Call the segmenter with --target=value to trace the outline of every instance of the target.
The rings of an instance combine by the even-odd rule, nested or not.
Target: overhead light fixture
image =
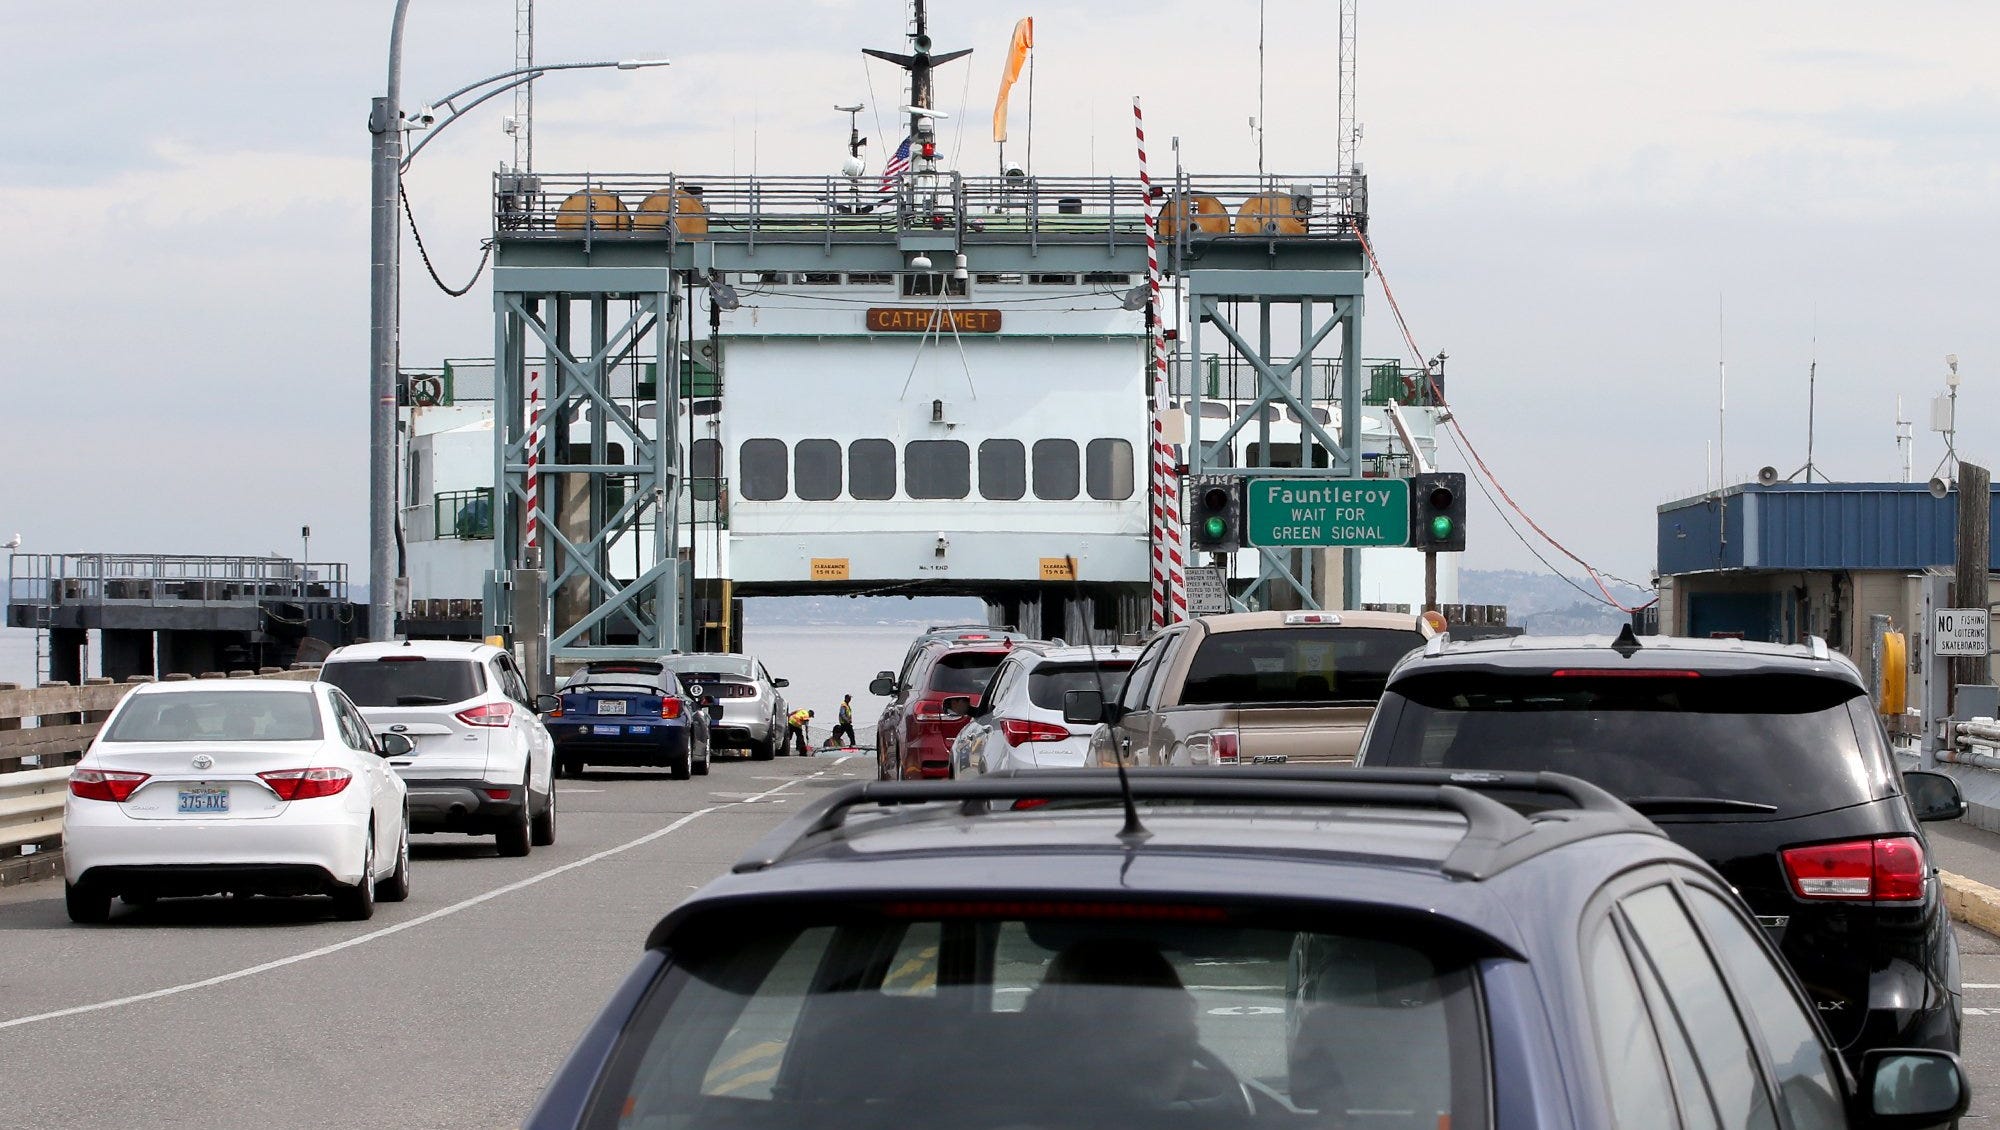
[[[739,296],[733,288],[719,277],[711,277],[707,284],[713,304],[718,310],[731,311],[738,309],[741,305]]]
[[[932,261],[928,255],[920,253],[912,257],[909,263],[910,268],[915,271],[926,272],[932,269]]]
[[[1121,305],[1124,310],[1137,312],[1146,309],[1150,302],[1150,283],[1142,283],[1130,289],[1122,296]]]

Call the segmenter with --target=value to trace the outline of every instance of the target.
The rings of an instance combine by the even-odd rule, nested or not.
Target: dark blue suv
[[[1548,774],[1278,769],[1252,776],[1169,770],[1132,775],[1128,809],[1116,773],[1086,770],[929,783],[857,783],[836,790],[771,834],[727,875],[675,909],[650,934],[645,955],[555,1076],[526,1125],[531,1130],[840,1130],[1223,1127],[1431,1130],[1638,1127],[1807,1128],[1933,1125],[1965,1110],[1968,1084],[1954,1055],[1938,1050],[1870,1052],[1852,1077],[1790,974],[1717,874],[1610,795],[1577,779]]]

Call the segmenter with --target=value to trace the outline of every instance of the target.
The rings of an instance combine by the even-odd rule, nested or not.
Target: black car
[[[1276,769],[1256,775],[1165,769],[1133,774],[1128,816],[1115,772],[1083,770],[960,781],[855,783],[835,790],[772,833],[723,877],[671,911],[651,932],[644,955],[543,1093],[527,1130],[847,1130],[1067,1128],[1078,1130],[1438,1130],[1907,1126],[1950,1119],[1966,1107],[1966,1077],[1951,1052],[1875,1052],[1850,1075],[1785,967],[1716,874],[1600,789],[1555,775]]]
[[[1804,983],[1828,1028],[1851,1061],[1870,1048],[1896,1045],[1958,1050],[1962,992],[1956,942],[1920,821],[1958,818],[1965,811],[1956,784],[1938,773],[1900,773],[1856,666],[1816,640],[1797,646],[1659,637],[1640,640],[1627,633],[1612,639],[1433,641],[1394,669],[1358,761],[1365,766],[1556,771],[1591,780],[1653,819],[1675,840],[1714,866],[1746,901]]]
[[[710,718],[721,710],[711,696],[697,699],[661,661],[612,660],[588,664],[575,671],[558,690],[561,707],[543,718],[554,744],[556,776],[575,776],[587,765],[667,767],[676,781],[710,772]]]

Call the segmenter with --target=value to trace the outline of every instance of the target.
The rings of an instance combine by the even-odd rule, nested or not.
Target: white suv
[[[481,642],[408,641],[360,644],[336,649],[325,661],[320,678],[342,689],[358,706],[374,732],[401,734],[413,741],[413,753],[389,761],[407,784],[411,831],[495,834],[501,856],[521,856],[555,842],[556,804],[552,775],[553,744],[520,673],[507,651]]]

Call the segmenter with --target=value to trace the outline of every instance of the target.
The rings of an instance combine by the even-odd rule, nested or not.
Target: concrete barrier
[[[1953,918],[1988,933],[2000,935],[2000,889],[1951,872],[1939,871],[1944,886],[1946,906]]]

